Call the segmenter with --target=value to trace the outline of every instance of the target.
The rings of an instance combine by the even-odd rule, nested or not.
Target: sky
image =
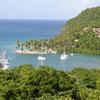
[[[52,20],[67,20],[71,18],[76,16],[77,15],[82,11],[87,8],[95,7],[96,6],[100,6],[100,0],[0,0],[0,19],[35,19]]]

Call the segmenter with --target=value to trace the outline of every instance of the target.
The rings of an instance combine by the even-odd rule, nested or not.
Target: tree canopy
[[[28,49],[32,51],[33,50],[40,50],[41,48],[41,42],[43,42],[43,44],[44,48],[49,50],[50,49],[54,50],[58,52],[64,52],[62,51],[71,52],[81,53],[96,54],[100,54],[100,6],[92,8],[90,8],[86,9],[85,11],[81,12],[81,14],[72,19],[71,19],[63,26],[61,31],[60,34],[51,39],[39,40],[29,40],[23,43],[22,43],[18,41],[17,42],[17,48],[20,48],[22,51],[25,47],[25,49]]]
[[[80,68],[76,68],[71,71],[66,71],[58,70],[51,67],[46,66],[42,66],[38,68],[34,67],[31,65],[19,65],[21,66],[12,69],[6,70],[0,70],[0,100],[99,100],[100,98],[100,70],[98,69],[91,69],[91,70]]]
[[[68,50],[68,49],[75,52],[87,53],[92,54],[100,54],[100,6],[92,8],[90,8],[86,9],[85,11],[81,12],[81,14],[74,18],[69,20],[62,29],[60,35],[59,35],[55,38],[53,38],[57,41],[59,41],[59,43],[58,43],[61,47],[65,45],[65,49]],[[93,30],[98,29],[98,32],[97,32]]]

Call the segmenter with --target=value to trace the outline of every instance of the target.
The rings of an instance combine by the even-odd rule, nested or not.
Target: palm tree
[[[21,45],[19,40],[16,41],[17,47],[16,48],[20,49],[20,47]]]

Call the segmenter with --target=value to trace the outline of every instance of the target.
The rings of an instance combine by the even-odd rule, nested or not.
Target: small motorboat
[[[38,55],[37,60],[43,61],[46,60],[46,57],[40,56],[39,57]]]
[[[72,56],[75,54],[73,53],[69,54]]]

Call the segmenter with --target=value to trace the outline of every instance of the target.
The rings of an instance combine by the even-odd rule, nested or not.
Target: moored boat
[[[61,60],[67,60],[69,56],[70,55],[68,55],[64,52],[60,57]]]
[[[0,64],[2,69],[4,69],[4,70],[9,68],[10,66],[9,62],[6,51],[3,51],[1,56],[0,59]]]

